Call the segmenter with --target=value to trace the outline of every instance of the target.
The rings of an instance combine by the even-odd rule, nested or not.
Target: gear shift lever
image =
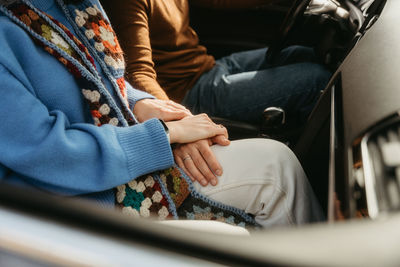
[[[285,111],[281,108],[277,107],[269,107],[264,110],[263,115],[264,120],[263,121],[261,125],[261,134],[265,137],[267,137],[275,139],[280,139],[279,136],[281,134],[286,121],[285,115]]]
[[[279,127],[285,124],[285,111],[282,109],[278,107],[269,107],[265,109],[263,113],[264,121],[264,126],[268,128],[274,128]]]

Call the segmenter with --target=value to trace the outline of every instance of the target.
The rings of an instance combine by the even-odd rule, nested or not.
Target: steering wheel
[[[287,14],[280,28],[277,40],[271,45],[267,51],[266,56],[267,60],[273,63],[280,52],[287,42],[292,32],[294,25],[298,23],[305,11],[311,0],[294,0],[294,1]]]

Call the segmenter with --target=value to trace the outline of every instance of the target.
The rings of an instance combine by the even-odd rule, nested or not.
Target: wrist
[[[168,142],[171,143],[170,135],[168,126],[166,124],[162,119],[159,119],[159,120],[163,127],[167,136]]]
[[[179,134],[179,128],[176,121],[173,121],[169,122],[165,122],[165,123],[169,130],[169,138],[170,144],[178,143],[179,137],[177,137]]]

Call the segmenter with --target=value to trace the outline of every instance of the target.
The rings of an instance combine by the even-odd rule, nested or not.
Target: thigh
[[[195,187],[199,192],[219,202],[244,210],[248,213],[254,214],[268,204],[265,199],[273,201],[289,192],[286,192],[290,178],[282,178],[285,176],[295,176],[298,174],[287,173],[280,167],[283,165],[290,165],[297,161],[289,149],[284,145],[276,141],[265,139],[248,139],[243,140],[233,141],[228,147],[217,146],[213,146],[212,149],[223,168],[223,175],[218,178],[218,184],[215,186],[209,185],[205,187],[196,182]],[[298,166],[300,174],[304,175],[300,166]]]
[[[183,104],[189,108],[195,114],[204,112],[211,116],[223,117],[230,119],[255,123],[259,123],[262,119],[262,114],[265,108],[274,106],[283,108],[286,112],[288,121],[294,124],[301,124],[305,121],[315,104],[320,95],[320,91],[324,89],[331,75],[323,66],[313,63],[298,63],[253,71],[249,71],[232,74],[226,65],[217,62],[213,69],[208,72],[203,74],[195,85],[188,93],[183,102]]]
[[[252,71],[258,70],[267,67],[266,56],[267,48],[263,48],[259,49],[251,50],[234,53],[228,56],[221,58],[215,62],[224,66],[227,70],[229,74],[234,74],[243,72]]]
[[[265,139],[247,139],[232,142],[228,147],[212,146],[213,151],[223,167],[223,175],[217,178],[219,183],[215,186],[209,185],[204,187],[195,181],[194,187],[201,193],[216,201],[241,209],[255,216],[256,221],[263,226],[298,224],[302,223],[322,220],[323,216],[320,208],[301,166],[296,157],[288,147],[276,141]]]
[[[324,89],[330,77],[330,73],[321,66],[313,63],[300,63],[284,66],[276,67],[263,70],[239,73],[231,75],[223,74],[218,81],[201,87],[202,94],[198,100],[200,112],[204,112],[214,116],[223,117],[236,120],[258,123],[262,120],[262,113],[265,108],[274,106],[283,108],[286,112],[288,121],[301,123],[305,121],[320,95],[320,91]]]
[[[312,62],[316,64],[317,60],[313,49],[309,47],[299,46],[291,46],[286,48],[279,52],[279,54],[274,62],[270,62],[266,60],[266,55],[268,48],[264,48],[234,53],[230,55],[217,60],[217,63],[224,65],[227,69],[230,74],[235,74],[243,72],[255,71],[259,70],[266,69],[273,67],[286,65],[299,63],[304,62]]]
[[[305,62],[309,62],[316,63],[318,61],[313,48],[301,46],[289,46],[281,51],[273,64],[270,64],[273,62],[268,62],[270,67],[271,66],[280,66],[299,63]]]

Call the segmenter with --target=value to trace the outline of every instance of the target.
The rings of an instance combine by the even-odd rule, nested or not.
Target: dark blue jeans
[[[330,72],[317,63],[312,48],[293,46],[282,50],[274,66],[265,60],[266,48],[236,53],[218,60],[212,69],[202,75],[193,87],[186,95],[182,103],[190,109],[194,114],[203,113],[213,116],[256,123],[261,121],[263,109],[271,106],[280,107],[285,110],[288,123],[301,124],[305,121],[319,98],[320,91],[324,89],[331,76]]]

